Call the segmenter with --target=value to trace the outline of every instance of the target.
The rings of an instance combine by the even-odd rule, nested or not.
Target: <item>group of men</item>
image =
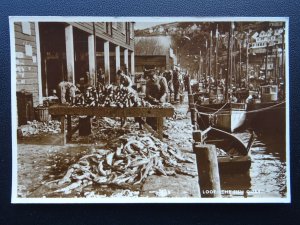
[[[174,71],[170,70],[160,74],[156,69],[146,70],[145,73],[145,77],[147,78],[146,89],[146,100],[147,100],[152,104],[156,104],[165,102],[169,101],[170,103],[172,100],[172,93],[174,96],[174,102],[178,102],[179,100],[179,95],[181,91],[183,83],[183,80],[180,73],[177,67]]]

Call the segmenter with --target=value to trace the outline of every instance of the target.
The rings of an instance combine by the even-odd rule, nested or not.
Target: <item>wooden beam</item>
[[[73,27],[74,26],[70,25],[65,28],[65,33],[66,51],[67,70],[68,78],[67,76],[67,81],[75,83],[75,73],[74,54],[74,48],[73,31]]]
[[[170,107],[166,108],[159,108],[137,107],[124,108],[104,107],[76,107],[60,105],[54,105],[49,107],[49,113],[52,115],[85,115],[89,116],[110,117],[172,117],[174,113],[174,108]]]

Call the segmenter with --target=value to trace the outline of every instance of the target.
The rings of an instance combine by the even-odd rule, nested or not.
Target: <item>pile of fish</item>
[[[43,134],[43,133],[56,134],[61,132],[61,128],[60,127],[61,123],[60,122],[55,120],[51,120],[46,122],[41,122],[34,120],[32,121],[27,121],[27,124],[25,125],[20,126],[17,131],[18,137],[26,137],[34,135]]]
[[[115,185],[123,187],[128,187],[128,185],[137,185],[142,183],[148,176],[153,175],[175,176],[177,174],[183,174],[193,176],[197,176],[196,171],[186,168],[183,163],[193,163],[194,159],[182,154],[182,152],[151,136],[147,135],[125,134],[117,139],[110,144],[110,148],[104,149],[94,149],[91,154],[86,155],[80,158],[77,163],[74,164],[69,167],[64,177],[58,180],[52,181],[58,185],[59,189],[55,191],[69,194],[73,191],[77,191],[82,190],[82,188],[93,184],[110,185]]]
[[[84,93],[78,92],[75,97],[74,104],[76,106],[99,107],[116,107],[120,108],[137,107],[151,107],[150,103],[140,98],[137,93],[134,89],[122,86],[107,85],[100,88],[90,87],[87,88]]]

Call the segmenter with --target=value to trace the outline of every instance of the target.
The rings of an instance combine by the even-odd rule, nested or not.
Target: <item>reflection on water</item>
[[[251,167],[248,173],[244,174],[221,174],[221,181],[222,197],[262,197],[266,198],[271,197],[286,197],[286,163],[285,144],[284,137],[279,137],[272,134],[258,135],[251,149],[251,156],[252,160]],[[235,134],[246,143],[251,135],[247,132]]]

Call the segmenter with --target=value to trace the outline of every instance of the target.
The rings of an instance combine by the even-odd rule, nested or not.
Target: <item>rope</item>
[[[253,113],[265,111],[278,106],[285,103],[285,101],[282,102],[272,106],[267,107],[260,109],[249,111],[245,112],[248,113]]]
[[[224,108],[227,104],[226,102],[221,108],[212,114],[213,115],[217,113]]]
[[[267,107],[260,109],[249,111],[245,111],[246,114],[255,113],[265,111],[270,109],[276,107],[285,103],[285,101],[282,102],[272,106]],[[213,113],[206,113],[197,111],[198,114],[203,115],[210,116],[216,114],[218,112],[223,108],[224,108],[226,104],[225,105],[215,112]],[[221,113],[219,114],[225,115],[229,115],[232,113]],[[242,111],[244,110],[239,110]],[[238,112],[233,112],[236,113]]]

